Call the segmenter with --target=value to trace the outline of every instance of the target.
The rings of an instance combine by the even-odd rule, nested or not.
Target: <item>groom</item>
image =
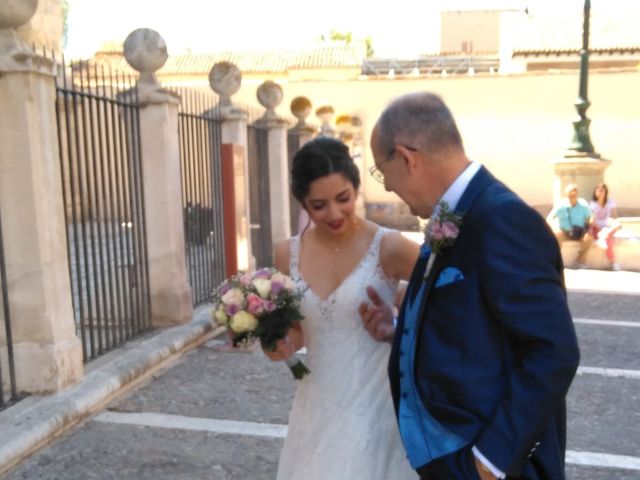
[[[410,462],[423,479],[477,479],[511,478],[563,480],[566,430],[565,397],[579,363],[579,351],[563,282],[563,267],[558,246],[544,219],[477,162],[468,161],[457,126],[448,108],[438,96],[426,92],[401,96],[384,110],[373,131],[371,143],[375,164],[370,173],[408,204],[413,214],[430,219],[421,255],[416,263],[395,329],[391,311],[372,288],[367,289],[371,302],[360,306],[363,323],[374,339],[394,341],[389,364],[390,381],[400,432]]]

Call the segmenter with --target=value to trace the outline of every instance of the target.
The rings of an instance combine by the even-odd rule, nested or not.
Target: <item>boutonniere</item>
[[[453,246],[459,234],[462,223],[462,215],[449,207],[448,203],[444,201],[440,201],[436,206],[427,226],[425,233],[425,244],[429,245],[432,253],[429,259],[424,277],[426,279],[430,271],[436,256],[441,254],[443,249],[449,247]]]

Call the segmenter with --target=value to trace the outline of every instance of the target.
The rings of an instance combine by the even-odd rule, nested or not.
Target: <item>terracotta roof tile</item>
[[[159,75],[207,74],[215,63],[222,61],[227,61],[236,64],[243,73],[285,73],[290,70],[303,69],[336,68],[359,68],[366,55],[366,44],[359,42],[353,42],[349,44],[335,43],[325,43],[306,48],[285,50],[203,53],[191,53],[170,55],[165,65],[158,71]],[[111,42],[106,49],[101,49],[94,58],[107,61],[119,70],[131,70],[121,53],[122,47],[117,50]]]

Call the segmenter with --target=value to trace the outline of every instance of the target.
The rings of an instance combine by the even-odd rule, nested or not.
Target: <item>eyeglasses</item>
[[[369,168],[369,172],[372,177],[379,183],[384,184],[384,174],[380,168],[374,164]],[[393,158],[394,154],[397,152],[397,148],[394,148],[387,156],[382,163],[385,163]],[[412,147],[405,145],[400,145],[409,150],[413,152],[417,152],[418,150]]]

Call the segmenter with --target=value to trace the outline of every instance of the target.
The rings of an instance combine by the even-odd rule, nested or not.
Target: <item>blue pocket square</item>
[[[447,267],[441,271],[435,283],[435,288],[439,288],[464,279],[464,276],[460,270],[454,267]]]

